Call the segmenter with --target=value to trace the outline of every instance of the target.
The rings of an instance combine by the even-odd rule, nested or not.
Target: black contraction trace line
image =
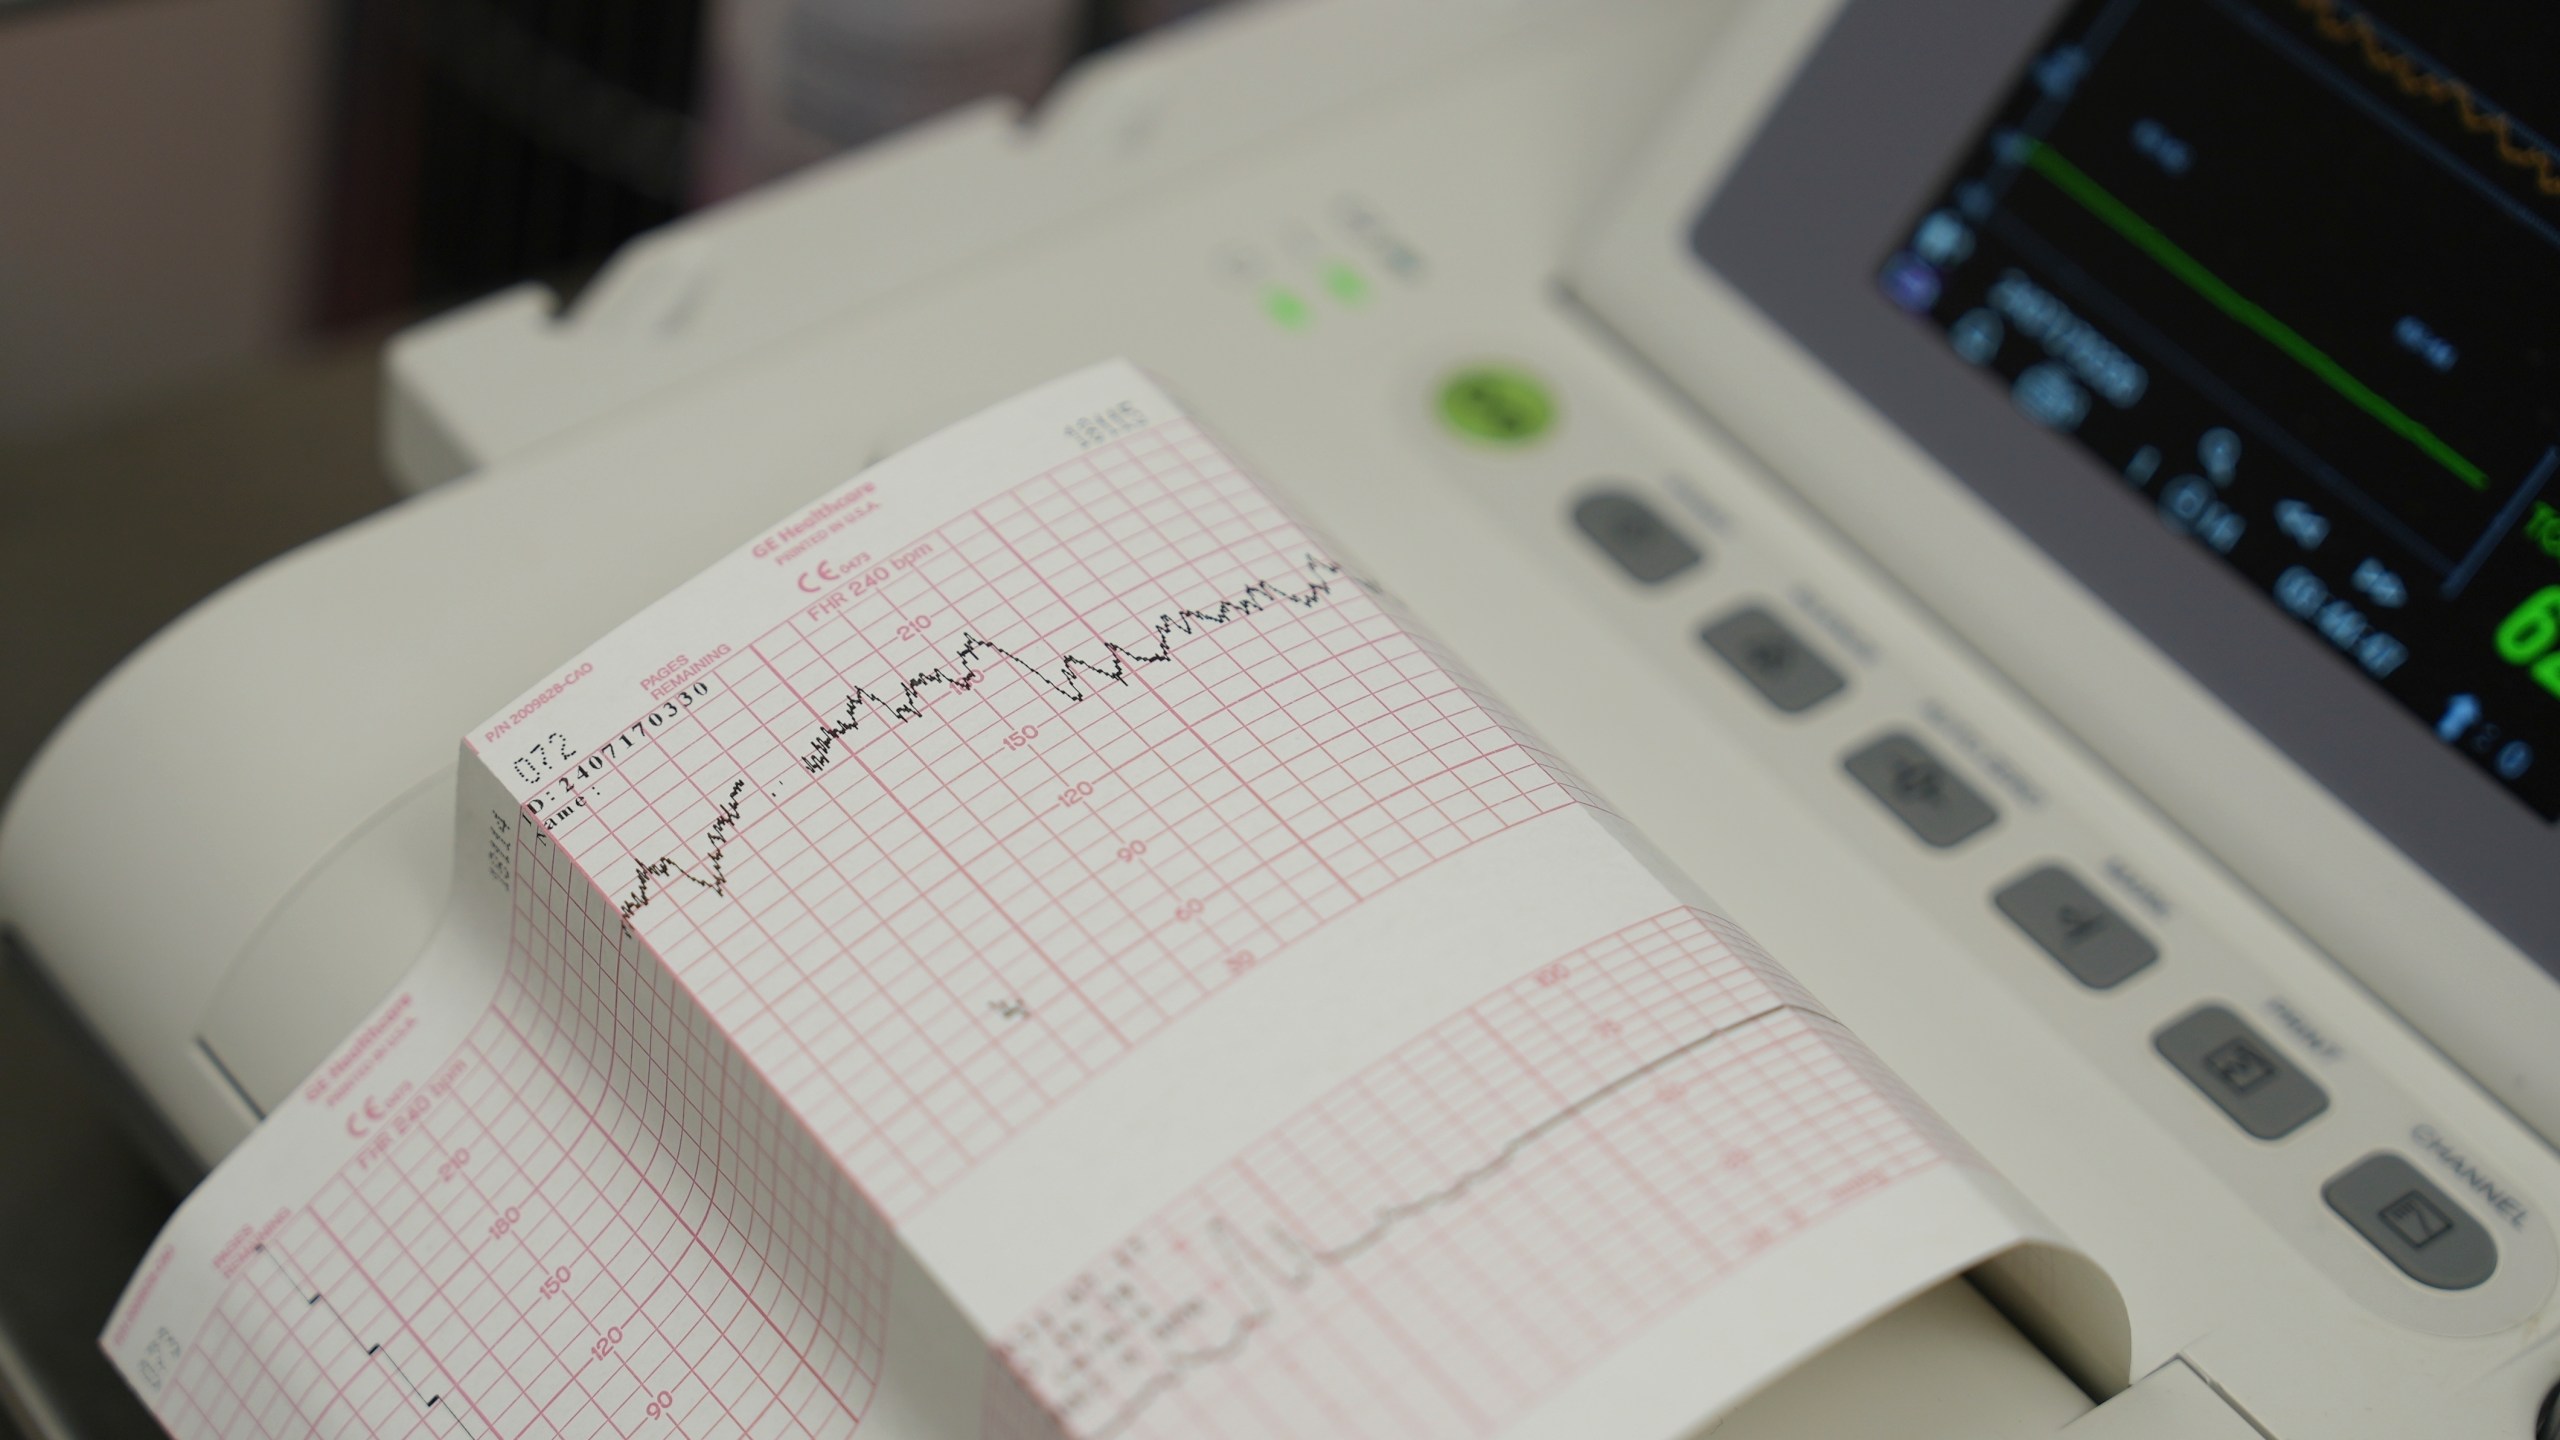
[[[1268,1245],[1258,1245],[1219,1216],[1207,1224],[1221,1259],[1248,1303],[1224,1339],[1190,1350],[1168,1350],[1155,1373],[1091,1433],[1098,1440],[1120,1433],[1190,1373],[1231,1361],[1243,1352],[1254,1334],[1278,1315],[1272,1286],[1294,1292],[1306,1289],[1321,1271],[1348,1263],[1376,1246],[1405,1221],[1455,1203],[1512,1165],[1520,1154],[1603,1103],[1686,1056],[1795,1006],[1782,1003],[1704,1032],[1592,1090],[1510,1138],[1487,1159],[1424,1195],[1374,1210],[1370,1226],[1346,1240],[1324,1248],[1313,1245],[1275,1224],[1268,1229]]]

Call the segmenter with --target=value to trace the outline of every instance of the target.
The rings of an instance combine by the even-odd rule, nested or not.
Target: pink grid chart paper
[[[1018,1390],[990,1387],[990,1426],[1028,1435],[1027,1401],[1046,1407],[1059,1432],[1085,1440],[1132,1436],[1251,1440],[1285,1436],[1468,1437],[1490,1435],[1645,1326],[1759,1254],[1901,1179],[1968,1152],[1737,932],[1703,911],[1661,914],[1539,968],[1386,1056],[1269,1133],[1098,1258],[999,1337]]]
[[[1891,1194],[1836,1237],[1916,1273],[2006,1227],[1963,1186],[1902,1183],[1966,1152],[1738,931],[1697,909],[1591,816],[1597,801],[1467,676],[1124,363],[1032,391],[830,493],[591,648],[480,731],[464,764],[455,907],[407,983],[184,1209],[121,1302],[104,1344],[181,1440],[835,1440],[914,1422],[1005,1440],[1054,1437],[1486,1436],[1585,1377],[1602,1388],[1638,1341],[1671,1346],[1724,1310],[1694,1304],[1793,1236]],[[1789,1297],[1793,1343],[1872,1297]],[[1904,1214],[1947,1217],[1943,1238],[1904,1255]],[[892,1268],[941,1277],[898,1296],[898,1353],[890,1352]],[[1744,1355],[1701,1404],[1751,1383]],[[1798,1273],[1764,1258],[1751,1286]]]
[[[459,1048],[423,1083],[386,1096],[378,1130],[312,1200],[246,1250],[157,1407],[173,1434],[243,1440],[657,1436],[697,1439],[849,1436],[859,1423],[882,1364],[890,1236],[798,1125],[556,850],[518,831],[510,962],[496,998]]]
[[[791,615],[718,664],[682,715],[585,784],[559,787],[555,835],[769,1076],[855,1179],[892,1218],[908,1215],[1089,1077],[1354,904],[1504,829],[1589,799],[1438,655],[1338,566],[1187,421],[1174,420],[1106,446],[1008,490],[880,561],[858,586]]]

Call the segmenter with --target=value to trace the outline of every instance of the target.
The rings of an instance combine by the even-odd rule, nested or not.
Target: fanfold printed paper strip
[[[1113,362],[1024,394],[865,472],[615,631],[464,741],[454,898],[429,951],[385,1004],[183,1207],[128,1288],[103,1344],[168,1429],[185,1440],[1073,1436],[1677,1436],[1885,1305],[2041,1231],[2032,1211],[1703,896],[1688,889],[1488,695],[1135,369]]]

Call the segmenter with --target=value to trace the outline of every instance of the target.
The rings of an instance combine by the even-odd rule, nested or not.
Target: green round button
[[[1438,410],[1443,421],[1460,434],[1476,440],[1508,446],[1529,444],[1551,429],[1557,414],[1555,402],[1543,383],[1525,372],[1498,365],[1467,368],[1448,378],[1438,396]]]

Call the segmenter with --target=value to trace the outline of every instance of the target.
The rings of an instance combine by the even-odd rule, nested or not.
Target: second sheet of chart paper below
[[[1897,1298],[2042,1231],[2029,1209],[1703,897],[1660,863],[1325,542],[1292,519],[1156,386],[1115,362],[1022,395],[864,472],[617,630],[467,739],[453,914],[402,989],[181,1211],[117,1310],[106,1346],[180,1436],[733,1436],[1679,1434]]]

